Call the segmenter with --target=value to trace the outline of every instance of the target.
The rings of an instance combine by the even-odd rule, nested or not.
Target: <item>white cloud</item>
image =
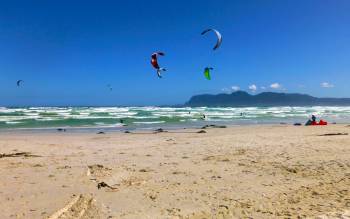
[[[267,88],[265,86],[261,86],[261,89],[264,90]]]
[[[252,91],[250,92],[256,92],[257,88],[258,87],[254,84],[251,85],[247,88],[250,88],[248,89]]]
[[[328,82],[323,82],[322,84],[321,82],[321,87],[324,88],[333,88],[334,86],[334,85]]]
[[[275,89],[281,89],[282,87],[283,86],[278,83],[274,83],[270,85],[270,88]]]
[[[233,86],[230,88],[234,91],[236,91],[240,90],[240,87],[239,86]]]
[[[226,87],[221,89],[222,91],[229,94],[236,91],[240,90],[240,87],[238,86],[232,86],[228,88],[226,88]]]

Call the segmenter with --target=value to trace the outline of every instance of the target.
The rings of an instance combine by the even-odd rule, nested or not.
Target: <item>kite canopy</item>
[[[18,80],[17,83],[18,88],[20,85],[23,81],[24,80]]]
[[[207,29],[205,30],[200,34],[203,35],[207,33],[207,32],[212,31],[216,34],[217,38],[217,42],[214,48],[212,49],[214,50],[218,49],[220,46],[222,42],[222,36],[219,31],[218,31],[214,29]]]
[[[210,71],[210,70],[214,70],[213,69],[212,67],[206,67],[204,70],[204,77],[205,75],[206,79],[211,80]]]
[[[152,54],[151,57],[151,63],[153,67],[157,70],[157,74],[160,79],[162,77],[161,74],[162,71],[166,71],[166,69],[165,68],[161,68],[158,63],[158,56],[163,56],[166,54],[162,52],[156,52]]]

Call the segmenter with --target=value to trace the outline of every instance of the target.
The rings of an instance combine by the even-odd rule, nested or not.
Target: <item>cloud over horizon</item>
[[[254,84],[253,84],[248,87],[251,92],[253,92],[253,93],[257,91],[257,86]]]
[[[281,89],[282,87],[283,86],[278,83],[274,83],[270,85],[270,88],[275,89]]]
[[[230,88],[234,91],[236,91],[240,90],[240,87],[239,86],[233,86]]]
[[[240,90],[240,87],[235,85],[232,86],[228,88],[226,88],[226,87],[221,89],[222,91],[226,93],[230,93],[235,92]]]
[[[334,85],[328,82],[323,82],[322,84],[321,82],[321,87],[324,88],[333,88],[334,86]]]

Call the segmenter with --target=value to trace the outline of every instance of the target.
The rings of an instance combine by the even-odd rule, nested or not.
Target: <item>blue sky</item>
[[[207,93],[231,92],[233,86],[252,92],[248,87],[257,89],[255,93],[270,90],[277,91],[306,93],[317,96],[345,97],[350,95],[350,71],[350,0],[291,0],[191,1],[166,1],[162,0],[144,1],[78,1],[24,1],[11,1],[0,1],[0,105],[151,105],[184,103],[194,94]],[[155,51],[163,51],[167,55],[159,59],[160,64],[168,69],[163,78],[158,80],[155,71],[150,64],[150,54]],[[200,36],[201,31],[209,27],[217,28],[223,34],[223,43],[217,51],[212,51],[215,41],[215,35]],[[207,65],[214,68],[211,81],[206,80],[203,75],[203,70]],[[19,78],[24,80],[23,86],[17,89],[16,82]],[[107,84],[112,84],[113,92],[108,91]]]

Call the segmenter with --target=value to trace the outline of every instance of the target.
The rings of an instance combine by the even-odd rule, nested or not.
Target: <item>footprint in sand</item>
[[[126,170],[126,168],[115,168],[113,169],[102,166],[104,165],[97,164],[96,165],[92,165],[88,166],[88,171],[86,175],[94,177],[90,180],[93,180],[99,183],[103,183],[112,187],[115,188],[118,186],[131,186],[144,184],[147,181],[143,178],[134,176],[133,172]],[[145,169],[140,169],[139,172],[149,172],[154,171],[148,168],[143,168]]]
[[[48,217],[48,219],[52,219],[83,218],[106,218],[106,216],[105,211],[101,211],[103,210],[97,205],[96,200],[89,196],[82,195],[78,195],[80,196],[73,197],[71,201],[65,206]]]
[[[105,176],[110,176],[111,174],[112,169],[102,166],[104,165],[98,164],[94,164],[96,165],[92,165],[88,166],[87,175],[88,176],[92,176],[96,178],[107,177]]]

